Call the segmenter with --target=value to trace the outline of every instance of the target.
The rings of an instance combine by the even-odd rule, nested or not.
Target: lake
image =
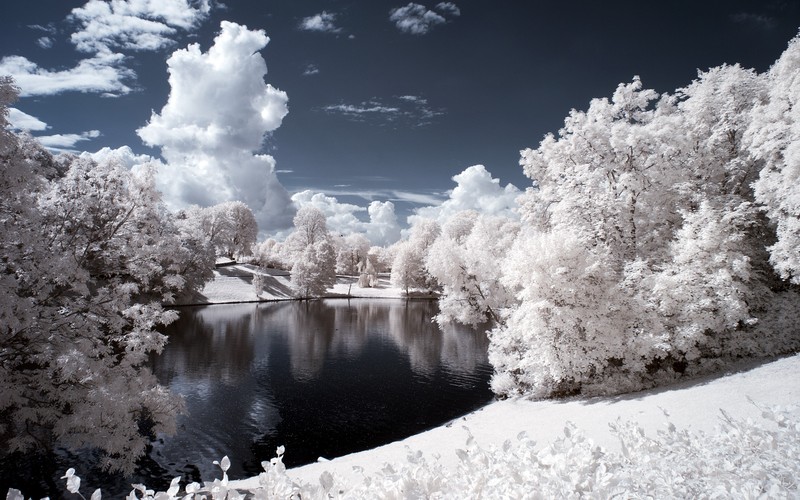
[[[260,462],[272,458],[278,445],[286,446],[285,463],[291,467],[379,446],[443,424],[486,404],[493,397],[488,385],[492,370],[487,360],[488,340],[483,330],[456,326],[441,329],[430,320],[437,312],[437,303],[429,300],[333,299],[321,301],[290,302],[180,307],[180,319],[166,330],[170,340],[164,351],[150,362],[160,382],[185,398],[188,413],[179,418],[177,435],[157,439],[136,478],[122,479],[81,471],[77,455],[63,454],[59,462],[71,460],[89,492],[100,486],[109,497],[130,491],[129,482],[145,481],[151,488],[166,489],[172,477],[180,475],[186,480],[210,480],[221,475],[212,462],[226,455],[231,459],[230,477],[238,479],[261,473]]]

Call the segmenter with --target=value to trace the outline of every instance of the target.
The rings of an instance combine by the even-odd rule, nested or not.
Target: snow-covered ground
[[[634,421],[650,436],[656,438],[658,430],[666,430],[669,424],[692,433],[694,439],[703,440],[701,433],[712,434],[723,421],[723,412],[734,419],[762,420],[762,409],[778,405],[785,407],[800,404],[800,354],[759,365],[743,365],[740,370],[722,375],[685,382],[679,385],[614,397],[540,401],[516,400],[498,401],[441,427],[374,449],[288,470],[287,474],[296,484],[319,485],[320,478],[326,471],[332,474],[338,484],[364,485],[365,478],[386,473],[386,464],[394,464],[393,469],[409,464],[407,456],[412,452],[419,452],[431,462],[437,458],[444,471],[455,471],[463,461],[463,450],[470,435],[481,448],[488,450],[500,450],[507,439],[513,441],[523,431],[542,448],[563,436],[567,422],[572,422],[589,439],[606,450],[620,454],[620,441],[611,431],[609,424],[618,420]],[[234,487],[245,489],[258,487],[258,478],[235,482]],[[798,464],[784,464],[797,469]],[[793,415],[800,416],[796,407]],[[787,444],[796,447],[798,443]]]
[[[214,273],[214,280],[206,284],[203,290],[194,297],[183,302],[194,305],[234,303],[264,301],[289,300],[293,298],[290,283],[290,275],[287,271],[261,268],[250,264],[231,264],[215,268]],[[377,287],[362,288],[357,285],[357,277],[351,276],[339,276],[335,285],[327,291],[326,297],[383,298],[401,298],[402,290],[391,285],[388,274],[380,274]],[[252,278],[254,274],[263,274],[266,278],[266,283],[264,291],[256,297],[252,284]]]

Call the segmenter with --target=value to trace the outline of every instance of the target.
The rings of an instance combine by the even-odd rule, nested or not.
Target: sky
[[[537,146],[546,133],[557,133],[570,109],[586,109],[592,98],[611,96],[617,85],[639,75],[645,86],[664,93],[689,84],[699,71],[730,62],[765,72],[800,28],[800,0],[615,1],[459,0],[453,2],[372,0],[39,0],[6,2],[0,21],[0,74],[12,74],[22,92],[9,117],[19,130],[26,130],[54,151],[85,152],[99,158],[111,155],[131,166],[150,159],[159,163],[159,185],[169,206],[209,205],[232,199],[244,200],[255,211],[263,234],[277,234],[290,225],[296,207],[311,203],[324,211],[334,232],[366,232],[376,244],[390,243],[414,214],[437,217],[464,208],[494,213],[509,212],[516,194],[532,184],[519,167],[519,150]]]

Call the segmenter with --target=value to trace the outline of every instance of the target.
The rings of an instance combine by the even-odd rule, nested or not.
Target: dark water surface
[[[291,467],[316,461],[318,457],[331,458],[392,442],[450,421],[490,401],[489,379],[492,371],[487,359],[488,341],[484,332],[457,326],[440,329],[430,319],[437,313],[436,302],[368,299],[248,304],[180,308],[180,319],[168,328],[169,343],[160,356],[153,356],[152,367],[161,383],[185,397],[188,414],[179,418],[177,436],[158,438],[135,478],[103,477],[87,470],[83,475],[86,496],[99,486],[107,499],[129,493],[131,482],[146,482],[150,488],[165,490],[171,478],[180,475],[189,480],[210,480],[221,475],[212,462],[226,455],[231,459],[230,477],[236,479],[261,473],[261,461],[272,459],[279,444],[286,447],[284,462]],[[81,471],[80,461],[91,459],[63,453],[56,461]]]

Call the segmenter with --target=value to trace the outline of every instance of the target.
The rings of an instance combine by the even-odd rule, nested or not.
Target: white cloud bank
[[[230,200],[242,200],[255,212],[262,232],[290,227],[294,211],[288,194],[276,177],[274,157],[264,154],[254,154],[262,147],[265,136],[279,127],[288,110],[287,94],[264,82],[268,67],[259,52],[270,42],[263,30],[248,30],[245,26],[223,21],[221,31],[208,51],[203,53],[197,43],[175,52],[167,61],[171,90],[167,102],[160,113],[153,113],[148,124],[136,131],[146,144],[160,147],[167,165],[160,170],[158,182],[166,200],[175,207],[196,204],[207,206]]]

